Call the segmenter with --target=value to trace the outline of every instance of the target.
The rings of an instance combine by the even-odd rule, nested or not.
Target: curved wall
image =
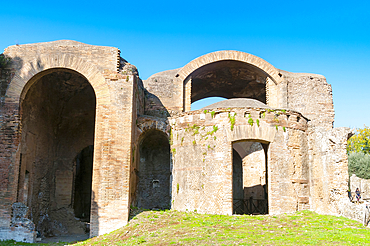
[[[307,149],[307,120],[300,114],[294,111],[274,110],[255,108],[227,108],[205,111],[195,111],[184,113],[178,116],[170,118],[170,124],[172,128],[173,142],[171,146],[173,159],[172,208],[181,211],[192,211],[196,210],[201,213],[222,214],[233,214],[232,165],[232,144],[236,141],[257,141],[264,144],[268,142],[267,164],[269,213],[274,214],[286,212],[294,212],[297,208],[302,209],[309,207],[308,166]]]

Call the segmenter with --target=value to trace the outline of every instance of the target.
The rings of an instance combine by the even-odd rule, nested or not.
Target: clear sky
[[[292,72],[306,72],[324,75],[333,88],[334,104],[336,114],[335,127],[361,127],[365,124],[370,125],[370,80],[367,74],[370,70],[370,1],[327,1],[323,0],[299,1],[200,1],[83,1],[27,1],[2,1],[0,5],[0,51],[11,45],[69,39],[89,44],[119,47],[121,56],[138,67],[141,78],[145,79],[156,72],[182,67],[195,58],[210,52],[221,50],[238,50],[258,56],[280,69]]]

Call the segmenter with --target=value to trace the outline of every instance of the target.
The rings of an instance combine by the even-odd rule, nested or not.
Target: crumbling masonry
[[[308,209],[327,214],[341,214],[340,207],[347,195],[348,172],[347,167],[346,142],[352,132],[346,128],[333,128],[334,113],[331,87],[321,75],[292,73],[277,69],[259,57],[236,51],[219,51],[201,56],[179,69],[154,74],[144,82],[140,79],[136,68],[121,57],[117,48],[88,45],[73,41],[57,41],[53,42],[10,46],[3,53],[11,61],[0,69],[0,239],[13,239],[30,242],[34,241],[37,231],[44,237],[48,236],[90,232],[90,236],[102,235],[127,224],[131,205],[151,209],[170,209],[216,214],[276,214]],[[196,111],[190,111],[191,103],[214,95],[229,99]]]

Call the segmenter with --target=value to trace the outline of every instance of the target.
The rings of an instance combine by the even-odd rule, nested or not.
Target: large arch
[[[18,167],[21,159],[20,152],[18,148],[18,143],[20,142],[21,123],[21,118],[20,105],[31,86],[42,77],[53,72],[56,69],[65,68],[78,73],[85,77],[92,87],[94,91],[96,99],[96,118],[95,132],[98,132],[100,126],[99,121],[101,121],[99,115],[101,115],[100,110],[103,107],[110,104],[110,92],[105,80],[98,67],[92,63],[71,54],[57,53],[59,54],[41,54],[35,59],[28,61],[19,57],[14,59],[16,69],[15,73],[10,82],[4,96],[4,107],[13,109],[11,111],[13,124],[20,130],[16,132],[12,135],[14,148],[17,152],[13,156],[13,160],[7,160],[15,165],[11,174],[13,177],[15,183],[18,183]],[[11,186],[11,194],[17,194],[17,186]],[[95,155],[99,154],[99,150],[94,151]],[[13,199],[16,200],[16,195],[13,195]]]
[[[35,53],[33,47],[26,46],[13,47],[7,51],[9,56],[13,58],[12,67],[14,74],[11,78],[1,102],[1,109],[5,120],[4,124],[11,125],[11,128],[0,128],[3,138],[10,139],[5,142],[0,143],[0,149],[9,153],[1,162],[2,166],[9,168],[7,174],[11,183],[4,188],[3,193],[9,201],[8,203],[0,204],[0,212],[10,215],[3,220],[0,220],[0,226],[8,227],[11,220],[11,204],[17,201],[18,177],[21,158],[19,145],[22,131],[20,105],[33,85],[41,77],[46,76],[54,70],[67,69],[76,72],[85,78],[90,84],[96,96],[94,151],[90,236],[96,236],[111,231],[127,224],[129,209],[129,187],[123,184],[128,181],[130,165],[122,165],[130,160],[130,151],[125,151],[131,147],[131,137],[132,110],[122,98],[117,99],[117,93],[131,93],[135,80],[134,76],[121,76],[115,69],[115,59],[117,54],[113,52],[108,66],[107,59],[89,54],[80,57],[78,50],[66,42],[52,50],[40,43],[40,51]],[[114,80],[114,85],[120,88],[116,90],[108,85],[110,80]],[[82,49],[88,53],[97,46],[89,46]],[[113,211],[118,211],[121,216],[117,217]],[[110,176],[117,176],[113,181]],[[112,187],[116,187],[113,193]],[[106,67],[110,68],[102,71]],[[71,52],[67,51],[69,47]]]
[[[17,103],[22,100],[33,83],[43,76],[52,71],[51,69],[64,68],[73,70],[84,76],[89,82],[93,88],[96,95],[97,103],[99,105],[110,103],[109,89],[102,74],[97,66],[73,55],[65,54],[42,54],[37,58],[27,62],[24,62],[21,69],[17,70],[7,89],[5,96],[5,103]]]
[[[92,170],[95,120],[96,98],[93,88],[87,79],[76,71],[64,68],[48,69],[45,73],[41,72],[30,80],[32,83],[20,101],[21,121],[21,131],[18,189],[18,201],[27,205],[30,209],[31,218],[37,230],[43,237],[67,234],[85,234],[87,228],[85,224],[73,218],[78,217],[89,223],[90,210]],[[78,194],[83,193],[86,198],[83,202],[88,207],[81,212],[78,206],[73,206],[80,201]],[[89,153],[82,152],[83,158],[75,158],[87,146],[91,146]],[[80,176],[87,176],[85,180]],[[55,227],[55,221],[59,223]],[[80,174],[85,171],[85,175]]]
[[[281,83],[282,79],[281,75],[277,69],[269,63],[262,59],[253,55],[244,52],[225,50],[227,51],[219,51],[210,53],[197,58],[190,62],[181,69],[177,74],[175,78],[178,84],[183,84],[183,95],[184,99],[183,104],[183,108],[186,112],[190,110],[190,106],[192,102],[192,81],[191,75],[199,69],[211,64],[214,64],[223,61],[236,62],[240,62],[246,64],[258,71],[266,75],[266,102],[269,106],[276,107],[278,102],[277,97],[277,85]]]

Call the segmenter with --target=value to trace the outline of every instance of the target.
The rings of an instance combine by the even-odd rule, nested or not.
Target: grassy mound
[[[319,215],[313,212],[307,211],[298,212],[294,214],[286,214],[275,216],[263,215],[265,216],[247,216],[204,215],[193,213],[185,213],[173,211],[145,211],[134,217],[127,226],[108,234],[79,243],[76,245],[135,245],[139,244],[148,245],[167,245],[171,244],[178,245],[229,245],[311,245],[335,244],[340,245],[362,245],[370,243],[370,230],[363,227],[360,223],[341,217]]]
[[[241,215],[243,216],[207,215],[198,214],[190,212],[188,213],[173,211],[136,211],[136,215],[131,219],[128,225],[108,234],[86,240],[73,245],[172,245],[285,245],[363,245],[370,244],[370,229],[365,228],[358,222],[341,217],[319,215],[313,212],[307,211],[303,211],[292,214],[286,214],[275,216],[266,215],[256,216]],[[7,245],[17,245],[13,243]]]

